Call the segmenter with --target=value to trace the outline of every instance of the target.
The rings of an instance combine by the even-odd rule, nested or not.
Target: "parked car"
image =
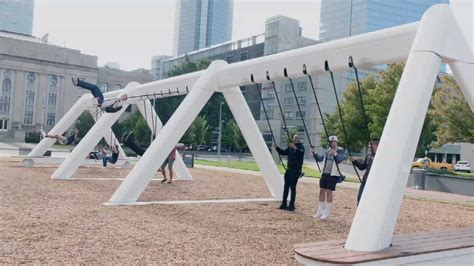
[[[452,171],[453,169],[452,165],[448,163],[442,163],[432,162],[430,158],[421,158],[414,162],[412,164],[412,168],[427,168],[438,169],[443,170]]]
[[[214,146],[208,151],[217,152],[217,146]],[[229,152],[229,150],[223,147],[221,147],[221,152]]]
[[[459,171],[459,172],[463,171],[469,173],[471,172],[471,170],[469,162],[465,161],[459,161],[455,164],[454,169],[454,171]]]
[[[210,147],[206,145],[202,144],[197,146],[197,151],[209,151],[210,149]]]

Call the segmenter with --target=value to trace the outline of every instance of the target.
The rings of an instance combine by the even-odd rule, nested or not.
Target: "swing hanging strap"
[[[346,143],[349,156],[353,156],[351,154],[349,140],[348,141],[347,131],[346,131],[342,113],[342,109],[341,109],[339,100],[336,88],[334,79],[333,72],[330,70],[328,61],[325,61],[325,70],[329,72],[330,74],[331,79],[338,109],[338,111],[340,118],[343,131],[345,140]],[[356,168],[355,165],[352,164],[354,170],[360,182],[362,183],[359,173]]]
[[[362,110],[362,115],[363,115],[366,128],[368,141],[371,143],[371,133],[369,127],[369,121],[365,108],[364,99],[363,101],[363,96],[359,79],[358,74],[358,70],[353,61],[353,60],[352,56],[349,56],[349,67],[353,69],[354,69],[357,83],[358,89],[359,98]],[[371,144],[370,147],[372,154],[374,154],[374,150]]]
[[[251,76],[251,81],[255,86],[258,92],[259,98],[264,112],[265,116],[270,132],[273,142],[273,143],[277,143],[272,129],[268,115],[265,105],[262,95],[261,89],[259,88],[258,84],[254,82],[254,78],[252,73]],[[278,154],[281,164],[285,171],[287,170],[287,169],[283,161],[282,157],[280,153],[278,153]]]
[[[315,147],[313,146],[307,128],[302,112],[298,99],[293,83],[292,79],[288,77],[287,70],[288,69],[284,68],[284,76],[289,80],[290,84],[297,106],[304,129],[310,146],[311,148]],[[321,171],[321,169],[318,161],[315,159],[316,164],[319,171],[320,173]]]
[[[270,79],[269,73],[267,70],[266,75],[267,80],[271,82],[272,88],[274,93],[277,100],[277,102],[282,119],[286,133],[289,142],[291,139],[287,125],[286,120],[284,115],[279,97],[276,89],[274,81]]]

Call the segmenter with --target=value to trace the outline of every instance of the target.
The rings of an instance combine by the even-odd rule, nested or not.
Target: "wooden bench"
[[[474,246],[474,227],[466,228],[433,232],[426,232],[407,235],[397,235],[392,238],[392,247],[376,252],[367,252],[351,251],[344,248],[345,240],[338,240],[300,244],[295,245],[296,258],[301,262],[308,264],[323,264],[327,263],[334,264],[358,264],[371,262],[392,260],[394,263],[399,258],[422,255],[453,250],[470,249],[471,261],[473,257],[472,251]]]

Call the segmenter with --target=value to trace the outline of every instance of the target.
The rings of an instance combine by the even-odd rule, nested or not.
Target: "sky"
[[[133,70],[139,68],[149,69],[151,64],[151,57],[157,55],[172,55],[175,8],[175,0],[35,0],[33,35],[39,37],[49,34],[49,42],[62,46],[79,50],[83,53],[98,56],[98,63],[100,67],[109,62],[116,62],[125,70]],[[303,36],[317,39],[319,34],[320,0],[234,0],[234,11],[232,40],[237,40],[264,33],[265,19],[275,15],[283,15],[300,20],[300,25],[303,29]]]

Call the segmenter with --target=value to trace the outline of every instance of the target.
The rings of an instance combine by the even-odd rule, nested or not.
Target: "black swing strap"
[[[338,111],[341,121],[341,123],[347,148],[349,156],[351,156],[350,145],[348,140],[347,131],[346,131],[342,113],[338,96],[336,88],[334,79],[333,72],[330,70],[328,61],[325,61],[325,70],[329,72],[330,74],[333,87],[336,99],[337,107],[338,107]],[[362,182],[359,173],[356,168],[355,165],[352,165],[357,176],[360,182]]]
[[[349,67],[354,69],[357,83],[358,89],[359,98],[365,123],[367,132],[367,136],[369,143],[371,140],[371,133],[369,127],[369,122],[367,114],[365,108],[364,99],[363,101],[363,96],[360,83],[358,74],[358,70],[353,61],[353,60],[352,56],[349,56]],[[370,145],[370,147],[372,154],[374,153],[372,145]]]
[[[288,69],[284,68],[284,76],[289,80],[290,84],[297,106],[300,116],[308,141],[309,144],[312,149],[313,147],[307,128],[302,112],[298,99],[294,86],[292,79],[289,76],[288,78],[287,70]],[[315,159],[319,172],[321,172],[321,169],[318,161]]]
[[[267,80],[271,82],[272,88],[275,95],[282,119],[288,140],[288,141],[292,141],[291,140],[285,117],[282,109],[280,100],[276,89],[274,81],[270,79],[270,77],[268,72],[267,70],[266,75]]]
[[[254,80],[253,74],[251,74],[251,81],[255,86],[258,92],[259,97],[265,116],[270,132],[273,142],[273,143],[277,143],[275,139],[274,135],[270,122],[267,111],[265,105],[262,95],[261,89],[258,85]],[[287,169],[283,161],[282,157],[280,153],[278,153],[278,154],[281,164],[285,171],[287,170]]]

